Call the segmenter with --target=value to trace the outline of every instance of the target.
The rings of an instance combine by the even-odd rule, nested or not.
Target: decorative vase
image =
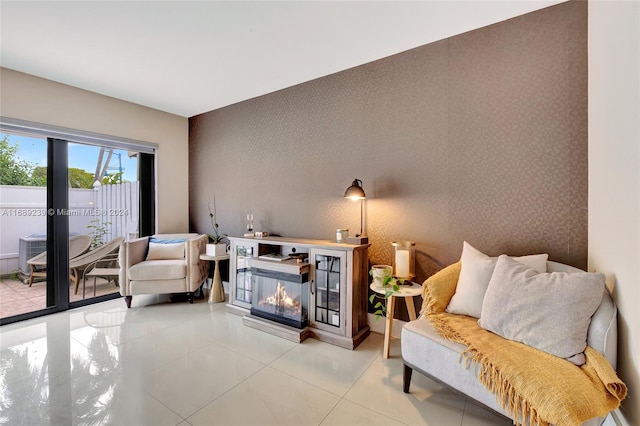
[[[384,281],[386,277],[392,277],[392,273],[393,269],[391,265],[373,265],[371,269],[371,273],[375,287],[382,288]]]
[[[225,243],[219,243],[217,244],[206,244],[206,255],[213,256],[218,256],[223,255],[227,253],[227,244]]]

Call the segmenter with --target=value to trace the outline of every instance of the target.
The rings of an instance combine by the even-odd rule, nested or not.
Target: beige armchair
[[[207,277],[208,269],[208,262],[200,259],[200,255],[204,254],[208,237],[203,234],[158,234],[151,237],[145,237],[123,242],[119,253],[120,273],[120,292],[124,297],[128,308],[130,308],[133,294],[146,294],[186,293],[191,304],[194,299],[194,293],[201,285]]]

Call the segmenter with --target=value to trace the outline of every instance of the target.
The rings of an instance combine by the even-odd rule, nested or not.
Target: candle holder
[[[247,214],[246,218],[247,220],[246,229],[246,233],[243,235],[246,237],[250,236],[254,236],[254,226],[253,222],[254,220],[254,216],[251,211]]]
[[[415,277],[415,242],[409,241],[398,241],[391,244],[395,247],[395,252],[393,266],[393,274],[396,278],[401,279],[409,280]]]

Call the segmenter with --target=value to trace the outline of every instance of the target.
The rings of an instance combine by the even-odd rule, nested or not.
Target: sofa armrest
[[[125,247],[126,255],[126,267],[127,269],[132,266],[145,260],[146,255],[148,247],[149,237],[142,237],[124,243]]]
[[[185,259],[187,267],[187,285],[190,291],[195,291],[203,282],[207,278],[209,261],[199,259],[200,255],[206,253],[206,246],[208,239],[208,235],[202,234],[196,237],[186,240],[185,255]]]
[[[587,344],[605,356],[615,371],[617,367],[617,308],[608,289],[604,288],[603,297],[601,302],[591,319],[587,337]]]
[[[118,262],[120,266],[119,277],[119,288],[120,294],[124,296],[128,295],[127,290],[128,292],[128,276],[126,268],[127,260],[125,247],[126,241],[123,241],[120,245],[118,253]]]
[[[426,280],[423,285],[423,292],[422,296],[424,300],[420,314],[429,312],[430,313],[444,312],[455,292],[461,268],[461,262],[457,262],[444,268]]]
[[[143,237],[127,241],[123,241],[120,247],[119,253],[120,275],[119,273],[120,290],[120,294],[124,296],[132,295],[131,294],[129,286],[130,281],[127,272],[130,267],[145,260],[148,244],[149,237]]]

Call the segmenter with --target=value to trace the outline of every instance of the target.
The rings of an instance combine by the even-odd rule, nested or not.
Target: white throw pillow
[[[465,241],[463,244],[463,249],[461,257],[461,270],[456,289],[456,291],[449,304],[446,311],[451,313],[471,316],[477,318],[481,316],[483,300],[497,261],[498,257],[489,257],[476,249]],[[546,262],[548,258],[548,254],[539,254],[512,258],[520,263],[530,267],[540,273],[546,272]]]
[[[148,251],[146,258],[146,260],[167,260],[184,259],[185,255],[185,242],[168,244],[162,243],[157,243],[149,242]]]
[[[592,316],[601,302],[605,286],[605,274],[581,272],[569,273],[563,272],[539,273],[505,256],[500,256],[486,293],[480,319],[478,323],[481,327],[507,339],[517,341],[567,360],[577,365],[582,365],[585,361],[584,350],[587,344],[587,334]]]

